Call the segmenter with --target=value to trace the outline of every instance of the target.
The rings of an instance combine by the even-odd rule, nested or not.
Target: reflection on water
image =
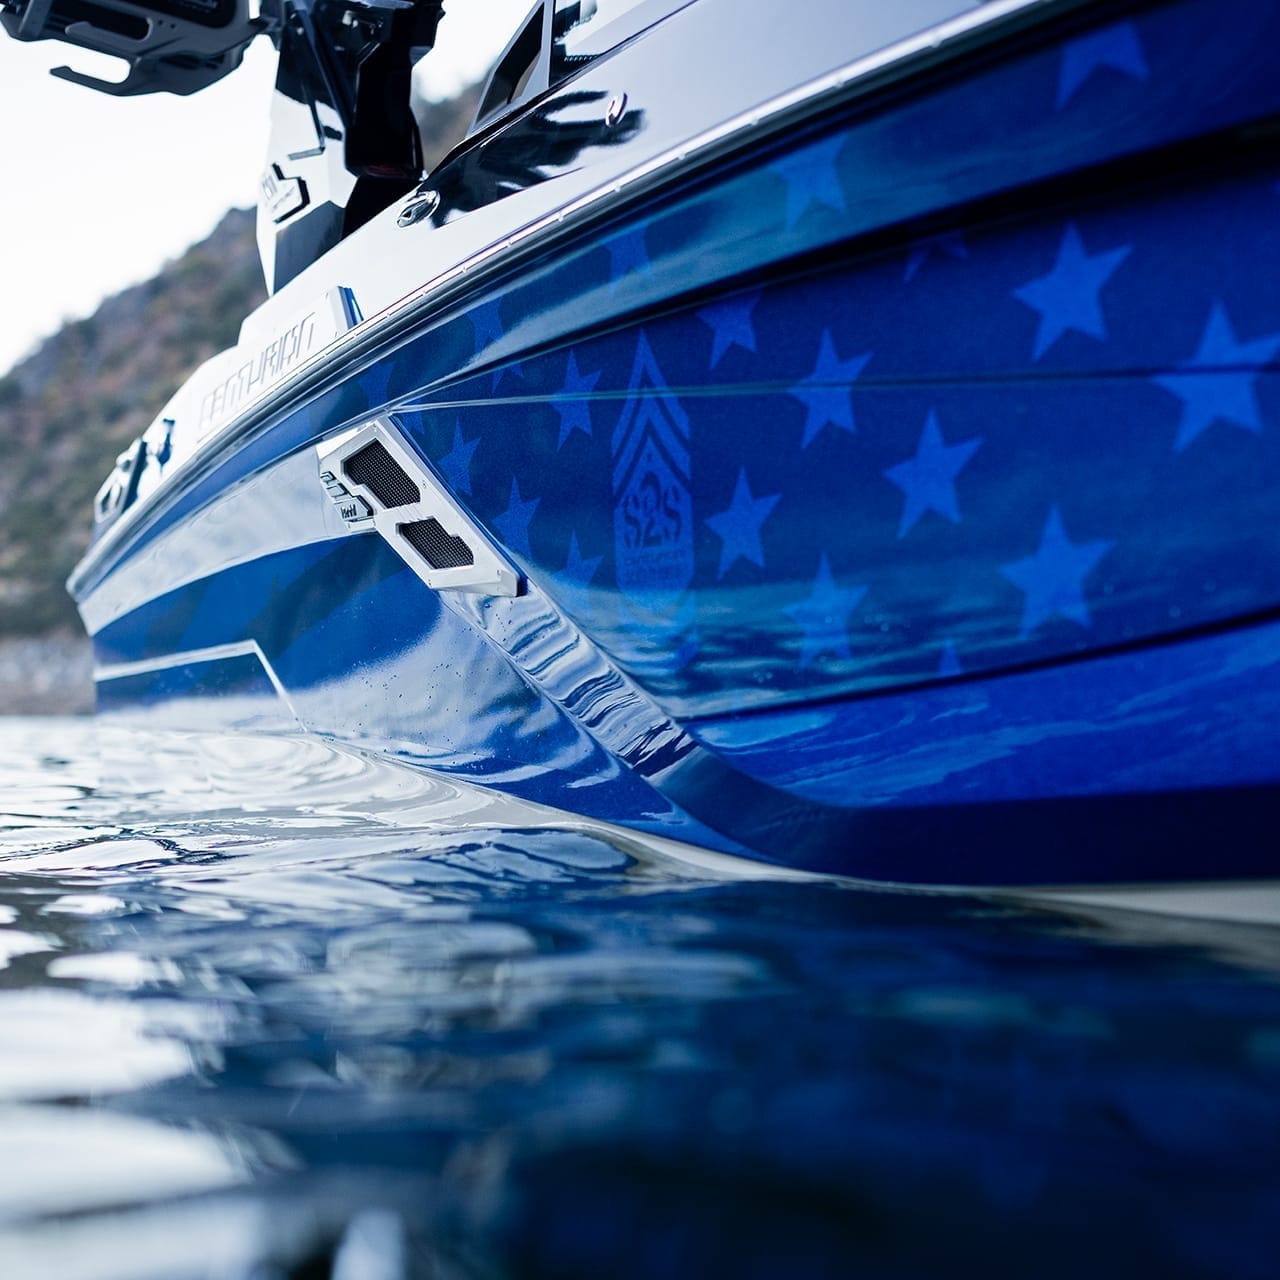
[[[301,738],[145,736],[73,722],[4,721],[0,740],[0,1276],[106,1277],[451,1277],[1052,1275],[1272,1276],[1280,1230],[1280,930],[1258,923],[1218,923],[969,897],[895,893],[815,881],[741,878],[726,859],[690,864],[586,828],[550,826],[544,813]]]

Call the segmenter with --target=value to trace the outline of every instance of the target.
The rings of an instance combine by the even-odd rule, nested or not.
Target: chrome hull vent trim
[[[523,589],[523,578],[488,536],[459,505],[446,487],[416,454],[393,422],[380,418],[317,447],[319,478],[325,493],[351,532],[377,531],[428,586],[436,590],[458,590],[501,596],[517,596]]]

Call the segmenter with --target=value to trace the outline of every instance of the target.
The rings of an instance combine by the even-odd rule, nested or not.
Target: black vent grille
[[[345,474],[355,483],[368,489],[383,507],[392,508],[418,502],[421,496],[419,488],[406,471],[399,465],[380,441],[374,440],[346,459],[342,464]]]
[[[433,569],[449,569],[470,566],[474,563],[473,552],[464,540],[448,533],[436,519],[429,518],[425,520],[397,526],[399,532]]]

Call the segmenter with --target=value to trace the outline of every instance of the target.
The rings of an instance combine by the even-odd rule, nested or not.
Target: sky
[[[0,33],[0,374],[68,320],[90,315],[102,298],[151,276],[162,264],[205,236],[229,207],[253,205],[266,152],[268,111],[276,55],[265,37],[253,42],[241,68],[210,88],[185,98],[161,94],[119,100],[50,77],[48,68],[67,63],[95,74],[104,74],[93,56],[54,42],[20,43]],[[530,5],[530,0],[451,0],[436,49],[421,66],[424,93],[441,98],[483,74]]]

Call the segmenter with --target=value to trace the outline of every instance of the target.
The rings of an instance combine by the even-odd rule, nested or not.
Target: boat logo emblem
[[[614,434],[615,545],[619,586],[628,594],[670,593],[677,596],[689,586],[694,572],[692,503],[689,479],[690,465],[689,420],[678,400],[670,391],[644,336],[640,337],[629,396]]]

